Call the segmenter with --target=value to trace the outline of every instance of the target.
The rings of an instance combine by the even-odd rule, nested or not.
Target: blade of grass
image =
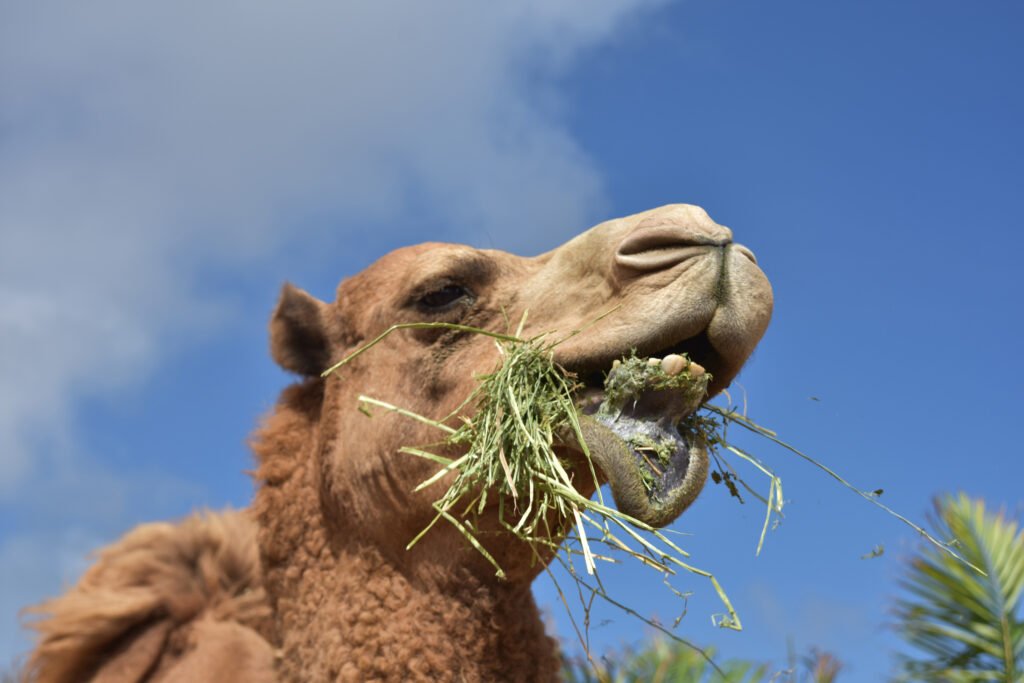
[[[361,403],[373,405],[429,425],[446,432],[450,434],[455,434],[456,430],[448,426],[419,414],[393,405],[383,401],[362,395],[360,395],[357,400]]]
[[[733,411],[727,410],[715,405],[705,404],[705,408],[777,444],[820,469],[844,486],[885,511],[916,531],[920,535],[936,547],[944,551],[973,569],[983,576],[987,575],[983,570],[963,557],[946,544],[935,538],[922,527],[892,509],[880,501],[872,491],[861,490],[853,485],[829,467],[782,440],[773,432],[761,427],[747,418]]]
[[[438,322],[419,322],[415,323],[400,323],[391,326],[371,341],[364,345],[321,373],[321,378],[326,377],[372,348],[396,331],[406,329],[446,329],[485,335],[502,341],[517,342],[524,341],[518,338],[474,327],[452,323]]]

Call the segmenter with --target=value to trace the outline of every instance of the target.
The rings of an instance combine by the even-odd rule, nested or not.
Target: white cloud
[[[277,245],[302,238],[302,216],[328,217],[353,236],[362,220],[402,222],[414,196],[452,224],[455,238],[483,229],[501,246],[522,247],[552,228],[581,225],[600,213],[601,178],[557,118],[557,79],[582,51],[610,38],[621,24],[649,2],[633,0],[405,3],[354,2],[236,3],[219,0],[154,4],[120,0],[5,3],[0,31],[0,323],[0,500],[12,493],[38,462],[38,440],[65,430],[77,400],[92,393],[138,382],[166,351],[167,340],[209,323],[217,305],[195,294],[200,271],[222,272],[259,262]]]

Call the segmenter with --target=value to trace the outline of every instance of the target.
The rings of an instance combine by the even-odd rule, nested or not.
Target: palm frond
[[[1021,599],[1024,588],[1024,535],[1016,521],[1007,519],[1004,512],[989,512],[982,501],[961,494],[937,500],[933,522],[938,533],[955,540],[964,559],[983,570],[984,575],[934,549],[925,547],[912,559],[900,584],[907,595],[896,602],[897,628],[912,646],[923,653],[925,657],[903,657],[903,680],[938,681],[1002,681],[1017,683],[1024,680],[1024,623],[1021,618]]]

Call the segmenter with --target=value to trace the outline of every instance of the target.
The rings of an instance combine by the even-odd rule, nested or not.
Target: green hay
[[[610,414],[621,410],[626,403],[648,388],[657,390],[668,389],[682,389],[686,404],[697,404],[706,396],[710,375],[692,376],[686,371],[673,375],[667,375],[659,363],[653,364],[648,359],[636,356],[634,353],[614,363],[605,383],[605,400],[600,408],[600,413]],[[687,369],[690,364],[687,358]]]
[[[398,329],[445,328],[493,337],[501,358],[495,371],[478,378],[478,386],[451,415],[435,420],[367,396],[360,396],[360,409],[369,415],[374,406],[432,426],[445,434],[443,445],[464,455],[449,459],[428,447],[405,446],[401,452],[439,464],[438,471],[415,488],[420,491],[455,473],[450,484],[434,504],[437,516],[407,545],[412,548],[440,519],[454,525],[503,578],[505,573],[479,540],[474,518],[491,502],[497,502],[502,528],[532,546],[536,556],[551,550],[573,579],[587,616],[596,597],[616,606],[680,642],[685,642],[661,624],[645,618],[605,593],[596,570],[597,562],[617,563],[625,557],[659,573],[670,590],[685,601],[685,597],[668,582],[682,570],[710,581],[726,612],[712,617],[717,625],[741,631],[741,620],[714,574],[689,564],[687,553],[662,532],[605,504],[599,487],[594,501],[578,494],[553,445],[573,438],[581,445],[593,479],[598,481],[579,424],[575,377],[553,361],[553,349],[565,339],[551,342],[543,335],[529,339],[520,338],[523,322],[515,335],[500,334],[465,326],[442,323],[397,324],[323,373],[326,377],[368,350]],[[855,488],[832,470],[783,441],[736,410],[703,403],[679,428],[703,435],[714,465],[711,477],[726,484],[732,494],[742,500],[741,489],[763,503],[766,511],[756,551],[760,554],[768,529],[781,518],[784,502],[781,480],[762,461],[728,441],[728,427],[734,424],[770,440],[806,460],[904,522],[941,549],[959,558],[955,551],[877,500],[877,494]],[[682,389],[697,404],[704,397],[709,377],[695,378],[684,372],[672,377],[633,354],[621,361],[606,383],[605,400],[598,412],[615,411],[646,387]],[[768,492],[762,495],[741,477],[727,457],[733,455],[768,478]],[[648,452],[652,467],[668,458],[663,443],[635,443]],[[571,621],[587,651],[587,628],[581,631],[569,612]],[[577,572],[573,557],[581,557],[589,579]],[[552,542],[560,532],[570,532],[562,544]],[[551,522],[565,525],[559,529],[549,528]]]
[[[454,414],[435,421],[370,397],[359,397],[362,404],[392,411],[434,426],[447,433],[444,443],[466,452],[457,458],[447,458],[422,447],[403,447],[401,452],[440,463],[443,467],[415,488],[420,491],[454,472],[455,478],[435,504],[436,518],[408,544],[412,548],[441,518],[455,525],[494,567],[500,577],[505,573],[475,537],[472,518],[496,498],[503,528],[539,551],[554,545],[550,539],[560,535],[548,525],[552,517],[575,526],[573,539],[579,547],[565,546],[566,555],[581,555],[588,574],[594,574],[597,561],[615,562],[610,555],[595,554],[592,546],[596,544],[627,555],[660,572],[673,574],[682,569],[710,580],[727,611],[720,621],[723,626],[740,629],[739,618],[717,580],[710,573],[686,563],[687,553],[658,530],[605,504],[599,489],[596,501],[580,496],[553,447],[561,439],[571,438],[580,443],[589,464],[589,455],[580,428],[574,394],[578,386],[571,375],[552,361],[553,344],[540,337],[530,340],[496,338],[502,361],[493,373],[479,377],[479,385]],[[461,418],[457,429],[446,424],[454,418]],[[591,463],[588,475],[598,481]],[[671,378],[678,384],[687,380]],[[473,417],[461,415],[463,409]]]

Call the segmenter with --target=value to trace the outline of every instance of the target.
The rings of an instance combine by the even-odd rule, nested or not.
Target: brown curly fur
[[[199,513],[177,524],[157,523],[141,525],[99,553],[96,562],[67,594],[32,608],[32,613],[53,615],[32,625],[42,637],[27,666],[31,680],[46,683],[68,681],[162,680],[161,673],[177,662],[197,653],[199,643],[208,641],[214,624],[234,624],[236,628],[225,641],[251,642],[259,630],[266,630],[270,613],[263,590],[253,522],[245,512]],[[260,638],[264,653],[253,647],[253,672],[265,667],[272,658],[270,647]]]
[[[253,439],[258,489],[250,512],[202,513],[178,524],[144,524],[99,554],[97,562],[67,594],[34,608],[39,642],[28,663],[27,678],[40,683],[226,681],[554,681],[559,673],[555,642],[546,634],[529,586],[547,561],[501,528],[497,509],[487,508],[475,521],[481,541],[507,574],[503,581],[452,525],[439,523],[409,551],[405,546],[434,517],[433,503],[450,479],[416,492],[416,485],[436,472],[435,464],[397,452],[401,446],[437,442],[437,430],[391,413],[369,419],[357,410],[362,392],[436,419],[451,413],[499,360],[493,340],[480,335],[421,329],[393,333],[371,352],[323,380],[318,372],[397,322],[443,321],[502,331],[529,311],[528,336],[542,332],[566,333],[588,325],[600,311],[613,311],[597,325],[557,347],[555,360],[569,368],[590,374],[632,349],[647,355],[704,333],[717,391],[735,376],[766,328],[771,309],[771,288],[748,252],[730,247],[730,233],[694,206],[675,205],[604,223],[551,252],[532,259],[456,245],[429,244],[397,250],[340,285],[335,303],[325,303],[287,284],[270,323],[271,353],[279,365],[306,378],[286,390]],[[452,292],[463,292],[448,305],[424,304],[426,294]],[[595,483],[588,477],[579,492],[590,496]],[[578,454],[564,450],[570,468]]]

